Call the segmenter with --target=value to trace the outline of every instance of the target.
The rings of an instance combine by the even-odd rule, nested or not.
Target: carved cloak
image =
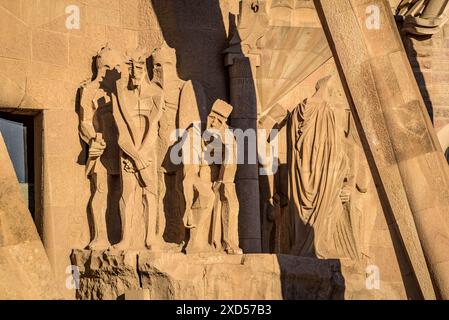
[[[295,255],[323,258],[335,258],[353,256],[357,254],[348,215],[343,206],[340,195],[348,169],[348,161],[344,151],[344,146],[339,133],[333,108],[329,103],[321,99],[312,98],[298,105],[289,116],[287,126],[288,131],[289,159],[289,209],[291,221],[290,228],[291,253]]]

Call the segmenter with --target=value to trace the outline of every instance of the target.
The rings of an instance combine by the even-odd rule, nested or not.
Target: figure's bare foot
[[[148,250],[153,251],[154,247],[154,245],[150,242],[152,241],[146,241],[145,244],[145,246]]]
[[[243,253],[242,249],[238,248],[239,247],[235,248],[234,248],[230,246],[228,246],[225,250],[227,254],[232,255],[242,255]]]
[[[118,243],[112,246],[112,248],[113,250],[122,251],[128,250],[130,246],[130,241],[128,240],[123,240]]]
[[[147,249],[153,252],[157,252],[162,251],[163,247],[163,244],[157,241],[152,240],[152,241],[147,239],[145,244]]]
[[[88,246],[89,249],[95,251],[104,251],[108,250],[111,246],[110,242],[108,240],[104,239],[94,239]]]

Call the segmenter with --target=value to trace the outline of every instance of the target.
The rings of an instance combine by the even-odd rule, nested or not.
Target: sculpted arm
[[[96,137],[96,132],[93,123],[93,119],[96,106],[94,101],[94,97],[96,92],[93,88],[86,87],[83,88],[81,93],[80,110],[80,135],[83,140],[88,144]]]

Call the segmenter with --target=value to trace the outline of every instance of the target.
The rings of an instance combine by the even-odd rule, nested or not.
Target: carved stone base
[[[77,295],[77,299],[194,299],[262,299],[398,299],[403,297],[385,283],[381,283],[381,290],[366,290],[364,272],[358,272],[352,267],[343,266],[340,260],[321,260],[282,255],[259,254],[229,255],[212,253],[187,255],[179,253],[126,252],[122,253],[104,252],[93,252],[86,250],[75,250],[72,254],[72,263],[80,268],[80,285]]]

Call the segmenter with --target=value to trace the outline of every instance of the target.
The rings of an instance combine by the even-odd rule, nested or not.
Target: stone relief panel
[[[232,150],[233,156],[237,147],[235,139],[224,139],[233,107],[219,99],[208,113],[207,94],[198,82],[181,79],[177,73],[176,52],[165,43],[150,53],[140,49],[123,53],[107,46],[98,52],[97,63],[98,73],[94,80],[82,83],[80,123],[80,135],[89,147],[86,173],[91,182],[92,194],[89,207],[91,220],[92,240],[88,247],[93,250],[117,250],[146,249],[157,251],[214,252],[241,253],[238,234],[239,204],[235,181],[238,166],[234,163],[215,163],[209,159],[215,156],[225,157],[224,150]],[[294,91],[297,86],[332,57],[322,30],[317,25],[316,16],[303,25],[298,17],[314,11],[312,1],[258,1],[256,7],[252,1],[244,1],[238,30],[226,52],[226,64],[240,57],[249,57],[257,100],[258,128],[285,130],[282,143],[289,154],[285,162],[279,161],[279,171],[260,178],[260,197],[262,224],[262,240],[264,251],[327,258],[349,258],[355,260],[367,255],[374,216],[366,211],[378,212],[379,204],[375,188],[350,110],[336,74],[319,80],[314,95],[294,107],[285,108],[279,104]],[[199,161],[175,163],[170,155],[181,145],[181,157],[194,156]],[[172,137],[176,129],[185,130],[184,135]],[[250,24],[251,18],[256,18],[256,24]],[[199,144],[193,140],[199,135]],[[186,155],[186,138],[189,143]]]
[[[264,238],[266,250],[272,250],[296,255],[326,259],[348,258],[356,261],[369,256],[369,243],[379,206],[376,190],[351,112],[337,75],[330,75],[318,81],[315,94],[299,104],[289,112],[279,107],[274,108],[258,122],[264,127],[286,128],[288,148],[287,170],[281,170],[268,180],[270,186],[268,193],[272,195],[268,200],[262,213],[264,217]]]
[[[236,31],[226,52],[225,64],[235,68],[235,61],[245,56],[250,63],[255,92],[245,92],[247,96],[254,95],[257,102],[257,128],[269,133],[263,136],[259,135],[259,159],[270,152],[270,146],[262,141],[275,130],[280,152],[273,159],[276,169],[272,174],[259,175],[261,223],[263,252],[283,253],[327,259],[344,258],[356,261],[370,256],[369,250],[374,223],[381,208],[375,185],[355,126],[353,117],[339,80],[328,44],[312,1],[243,1]],[[300,104],[298,91],[315,79],[316,91]],[[258,167],[268,172],[273,162],[265,163],[260,162]]]
[[[207,98],[200,85],[193,81],[183,81],[176,73],[176,51],[165,43],[150,53],[139,48],[125,53],[115,50],[108,45],[101,49],[96,57],[97,75],[93,80],[84,82],[81,86],[80,99],[80,121],[79,134],[88,147],[88,158],[86,162],[86,174],[91,183],[91,195],[89,210],[92,237],[88,248],[97,251],[111,250],[120,251],[148,249],[152,251],[225,252],[232,254],[241,254],[238,233],[238,218],[239,208],[234,181],[237,166],[235,162],[236,142],[226,122],[233,109],[231,105],[218,99],[207,116]],[[177,136],[177,127],[188,133],[199,134],[199,144],[184,145],[182,136]],[[201,162],[174,161],[171,149],[176,149],[183,159],[194,150]],[[230,149],[230,162],[222,161]]]

